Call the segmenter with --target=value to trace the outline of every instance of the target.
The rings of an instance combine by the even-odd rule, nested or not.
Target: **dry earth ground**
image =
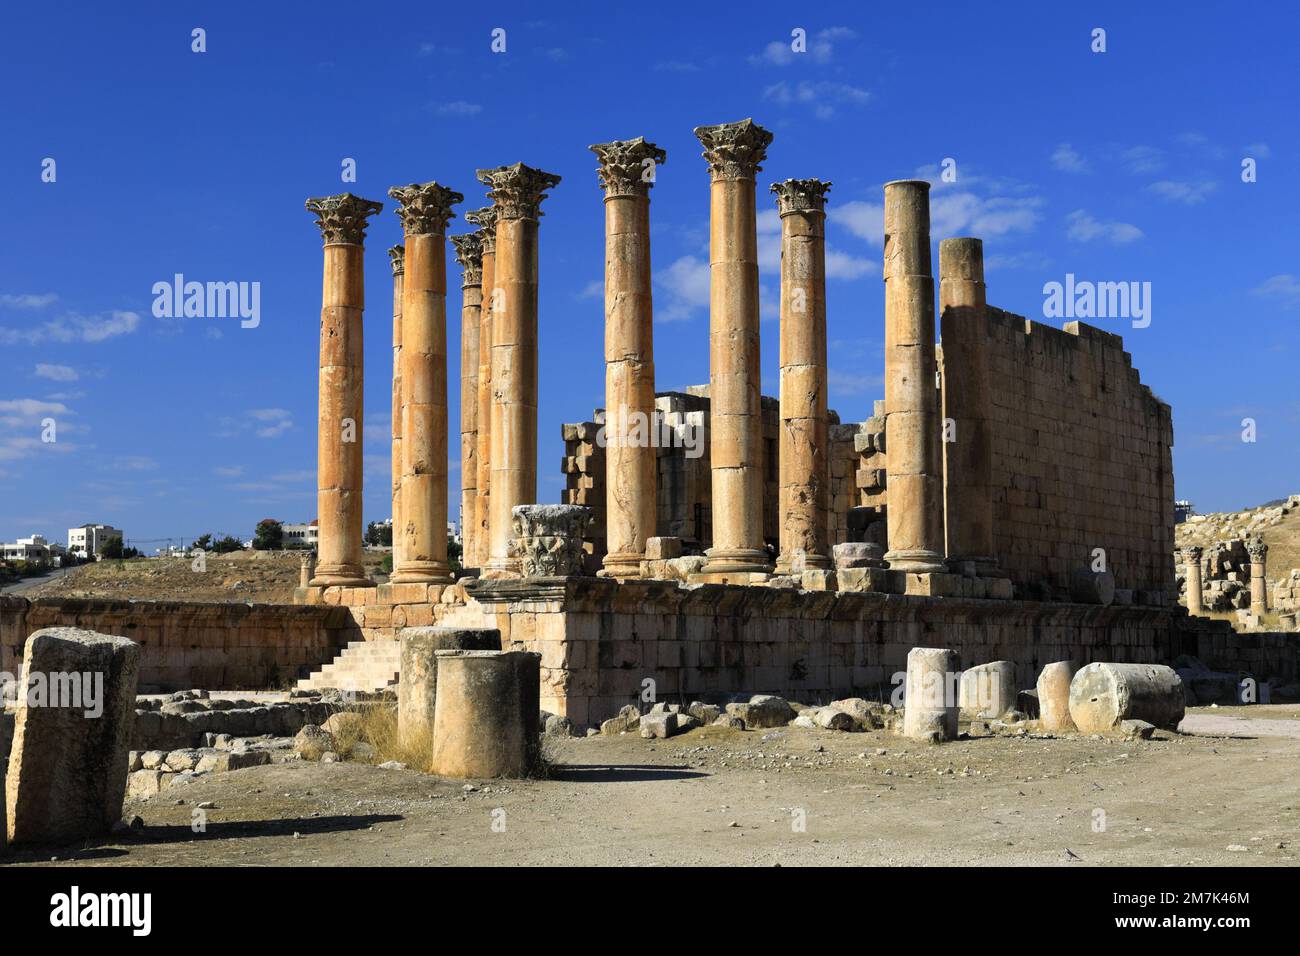
[[[1276,705],[1195,710],[1188,718],[1195,736],[1162,734],[1151,742],[1000,737],[924,747],[883,732],[852,734],[796,729],[752,733],[705,727],[668,741],[646,741],[634,736],[565,740],[552,749],[556,764],[550,780],[481,783],[468,792],[462,782],[356,764],[285,763],[202,778],[125,808],[145,821],[141,835],[74,851],[19,851],[13,862],[85,865],[692,865],[1291,865],[1300,857],[1300,775],[1300,706]],[[195,806],[208,802],[206,833],[190,829]],[[1104,831],[1094,830],[1098,810],[1105,813]],[[801,833],[793,827],[800,810],[807,825]]]

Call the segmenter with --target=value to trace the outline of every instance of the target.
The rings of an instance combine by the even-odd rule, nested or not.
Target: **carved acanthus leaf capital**
[[[451,236],[450,240],[454,248],[456,257],[463,270],[463,285],[467,286],[480,284],[482,277],[482,262],[483,248],[480,231],[472,233]]]
[[[640,195],[645,196],[654,183],[657,167],[666,162],[666,152],[642,137],[631,140],[592,145],[588,148],[597,154],[600,162],[598,169],[599,180],[608,197]]]
[[[522,163],[477,171],[478,180],[489,187],[488,194],[493,201],[497,212],[497,221],[517,219],[534,220],[541,218],[540,205],[547,190],[557,185],[561,180],[560,176],[529,167]]]
[[[395,276],[404,274],[404,262],[405,246],[400,244],[391,247],[387,250],[393,275]]]
[[[739,122],[699,127],[693,131],[705,148],[702,154],[709,164],[713,181],[745,179],[754,179],[766,157],[766,150],[774,138],[772,133],[756,124],[750,118]]]
[[[1203,554],[1203,550],[1200,546],[1190,545],[1181,549],[1182,553],[1187,561],[1195,562],[1199,562]]]
[[[1257,538],[1247,539],[1246,548],[1251,559],[1252,563],[1263,563],[1266,558],[1268,547],[1262,539]]]
[[[479,232],[482,243],[484,255],[493,255],[495,251],[495,230],[497,218],[496,206],[487,206],[479,209],[468,211],[463,215],[466,221],[480,227]]]
[[[824,213],[826,194],[831,188],[831,182],[814,179],[788,179],[782,182],[774,183],[770,186],[770,191],[776,194],[779,214],[783,216],[794,213],[820,212]]]
[[[444,232],[448,223],[455,215],[452,206],[465,200],[463,195],[435,182],[391,187],[387,194],[399,203],[396,213],[401,221],[406,235],[425,235]]]
[[[325,245],[340,244],[363,245],[368,218],[382,210],[382,203],[361,198],[349,193],[322,197],[310,198],[305,202],[306,209],[316,215],[316,222],[320,229]]]

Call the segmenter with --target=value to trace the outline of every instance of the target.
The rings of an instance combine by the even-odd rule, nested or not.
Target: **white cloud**
[[[1194,205],[1204,201],[1207,195],[1217,189],[1217,184],[1212,181],[1188,182],[1184,181],[1162,180],[1151,184],[1146,188],[1168,201],[1182,203],[1188,205]]]
[[[46,293],[44,294],[0,294],[0,305],[23,309],[38,309],[46,307],[59,299],[56,293]]]
[[[875,392],[883,389],[883,378],[879,375],[848,372],[831,367],[828,370],[828,391],[833,394],[840,395],[857,395]]]
[[[220,477],[238,477],[242,475],[244,470],[242,466],[221,466],[213,469],[213,473]]]
[[[654,284],[660,288],[655,307],[655,319],[666,322],[682,321],[691,318],[695,311],[709,304],[710,277],[709,262],[688,254],[677,259],[664,269],[654,273]]]
[[[1244,150],[1246,156],[1258,159],[1267,159],[1271,157],[1271,149],[1266,143],[1260,142],[1245,145]]]
[[[250,409],[249,416],[256,422],[261,423],[259,427],[255,427],[255,432],[258,437],[267,438],[277,437],[293,427],[292,415],[288,410],[280,408]]]
[[[134,312],[114,310],[103,314],[88,316],[71,313],[49,320],[35,327],[20,329],[0,327],[0,344],[13,345],[23,344],[32,345],[49,342],[64,343],[98,343],[118,336],[132,333],[138,328],[141,320],[140,315]]]
[[[883,205],[857,200],[842,204],[828,204],[827,213],[829,221],[846,229],[854,235],[873,245],[879,246],[883,245]]]
[[[110,467],[114,470],[125,471],[142,471],[158,469],[159,465],[157,461],[147,456],[131,455],[117,456],[112,460]]]
[[[1032,230],[1038,222],[1043,201],[1037,197],[1010,197],[1004,196],[982,197],[968,191],[950,192],[937,190],[932,196],[931,207],[932,235],[941,238],[960,235],[972,235],[984,238],[1001,236],[1013,232],[1027,232]]]
[[[880,269],[880,265],[874,260],[856,256],[836,249],[828,243],[825,252],[825,267],[827,279],[835,279],[850,280],[877,273]]]
[[[481,112],[483,108],[480,104],[473,103],[462,100],[458,100],[438,105],[434,110],[438,115],[447,116],[474,116]]]
[[[1251,290],[1251,294],[1262,297],[1276,299],[1286,308],[1300,307],[1300,277],[1290,274],[1279,274],[1269,278],[1260,285]]]
[[[1164,152],[1156,147],[1140,145],[1123,150],[1120,157],[1123,164],[1130,173],[1137,174],[1143,174],[1157,172],[1165,167]]]
[[[806,53],[795,53],[792,47],[793,37],[768,43],[760,54],[749,57],[751,64],[759,65],[788,66],[802,59],[810,59],[818,63],[827,63],[833,59],[836,44],[842,41],[854,39],[858,34],[849,27],[837,26],[820,30],[807,38]]]
[[[604,291],[604,281],[599,279],[592,280],[585,284],[575,297],[581,300],[594,299],[599,299],[603,297]]]
[[[34,375],[39,378],[45,378],[53,381],[66,382],[76,381],[80,378],[78,372],[72,367],[63,365],[43,363],[36,363]]]
[[[1098,220],[1085,210],[1080,209],[1070,213],[1067,219],[1067,237],[1078,242],[1088,242],[1099,239],[1115,244],[1126,244],[1143,237],[1142,231],[1134,225],[1121,222],[1105,222]]]
[[[869,91],[852,85],[826,81],[802,81],[791,83],[784,80],[766,87],[763,93],[764,98],[783,106],[808,107],[818,119],[828,119],[834,116],[836,105],[864,106],[872,98]]]
[[[62,403],[29,398],[0,400],[0,461],[11,461],[29,458],[38,453],[73,451],[75,446],[59,438],[71,428],[64,420],[74,414],[71,409]],[[54,419],[56,429],[53,442],[44,441],[44,419]]]
[[[1066,172],[1075,173],[1084,173],[1089,171],[1088,163],[1081,154],[1074,149],[1070,143],[1061,143],[1051,155],[1051,162],[1056,169]]]

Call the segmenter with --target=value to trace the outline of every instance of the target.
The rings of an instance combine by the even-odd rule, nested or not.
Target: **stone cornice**
[[[454,248],[456,257],[463,270],[463,286],[481,285],[483,245],[480,232],[466,234],[451,236],[450,240]]]
[[[387,250],[393,275],[397,276],[404,274],[404,260],[405,246],[400,244],[391,247]]]
[[[323,197],[309,198],[305,204],[306,209],[316,215],[316,222],[321,231],[325,245],[336,244],[363,245],[368,218],[382,210],[384,204],[361,198],[349,193]]]
[[[465,221],[478,226],[484,254],[493,256],[495,252],[495,230],[497,218],[497,212],[495,206],[487,206],[479,209],[467,211],[464,215]]]
[[[766,157],[766,150],[773,139],[773,134],[756,124],[750,118],[739,122],[697,127],[693,132],[705,148],[702,155],[709,163],[712,181],[754,179]]]
[[[592,145],[588,149],[597,154],[600,164],[597,171],[600,184],[605,190],[607,198],[626,196],[646,196],[654,181],[654,169],[666,162],[666,152],[655,144],[647,142],[642,136],[631,140]]]
[[[406,235],[425,235],[445,232],[447,224],[455,215],[452,206],[465,200],[463,195],[433,181],[426,183],[391,187],[387,194],[399,203],[396,213],[401,221]]]
[[[493,201],[496,209],[498,223],[503,220],[537,220],[541,217],[540,206],[547,190],[557,185],[561,180],[560,176],[529,167],[522,163],[512,165],[477,171],[477,179],[489,187],[488,194]]]
[[[782,182],[774,183],[770,186],[770,191],[776,195],[779,214],[783,217],[790,214],[815,212],[824,214],[826,194],[831,188],[831,182],[815,179],[788,179]]]

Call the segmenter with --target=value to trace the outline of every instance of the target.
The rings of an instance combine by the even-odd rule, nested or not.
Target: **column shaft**
[[[481,277],[482,247],[480,234],[474,233],[453,237],[458,260],[463,268],[460,382],[461,486],[462,567],[471,567],[471,556],[477,553],[479,545],[476,509],[477,505],[478,373],[482,293]]]
[[[1198,547],[1190,547],[1183,550],[1182,554],[1184,562],[1186,585],[1186,599],[1188,612],[1192,615],[1199,615],[1203,613],[1203,586],[1201,560],[1202,556],[1202,549]]]
[[[950,566],[972,561],[978,574],[988,574],[995,570],[992,506],[992,410],[987,351],[988,327],[981,239],[954,237],[940,241],[940,329],[943,348],[943,435],[946,548]]]
[[[885,294],[885,388],[886,420],[888,561],[893,570],[916,572],[943,572],[943,493],[939,450],[936,387],[934,298],[929,229],[929,184],[921,180],[886,183],[884,267]]]
[[[782,227],[780,327],[780,389],[779,484],[780,550],[776,571],[782,574],[831,567],[827,537],[829,469],[827,451],[828,442],[825,280],[824,196],[830,185],[816,180],[791,180],[771,186],[777,195]]]
[[[490,491],[492,412],[492,389],[491,372],[493,305],[496,286],[495,255],[495,208],[490,206],[465,213],[466,220],[480,226],[479,234],[483,250],[481,276],[482,300],[480,319],[477,389],[478,393],[476,451],[475,552],[466,559],[466,567],[484,568],[488,561],[490,546]]]
[[[404,258],[404,247],[399,245],[388,249],[393,273],[393,367],[392,380],[391,443],[392,549],[393,565],[398,565],[403,547],[403,527],[401,511],[402,457],[401,323]]]

